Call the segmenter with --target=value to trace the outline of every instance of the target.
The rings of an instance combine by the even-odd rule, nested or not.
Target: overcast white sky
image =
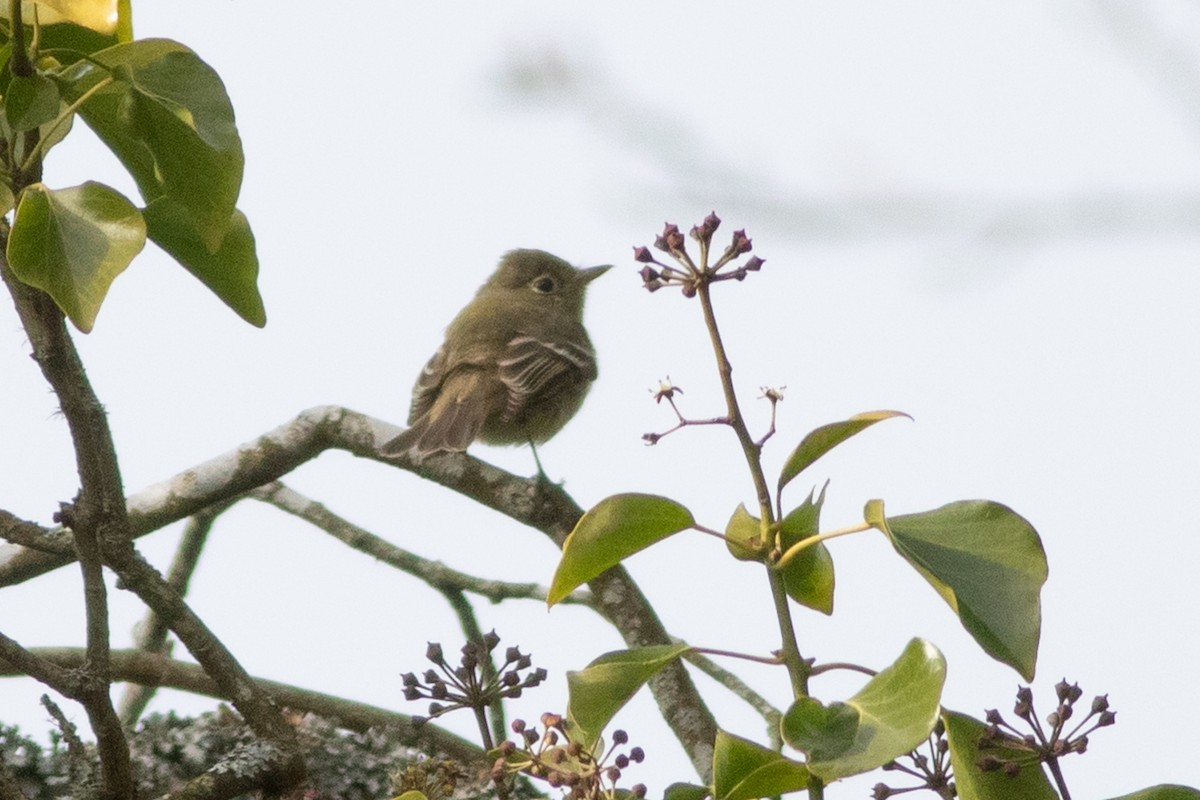
[[[1164,781],[1197,785],[1199,547],[1188,512],[1200,481],[1200,104],[1200,11],[1182,0],[749,4],[361,3],[332,15],[329,4],[159,1],[135,5],[135,33],[187,42],[225,78],[248,157],[241,204],[257,235],[269,324],[261,331],[244,324],[151,246],[114,285],[91,336],[79,337],[90,374],[109,411],[131,492],[261,434],[311,405],[332,403],[402,422],[412,382],[452,316],[510,247],[540,246],[579,264],[617,264],[592,290],[587,314],[602,374],[577,420],[542,450],[543,462],[585,508],[616,491],[655,491],[681,501],[712,528],[753,495],[731,435],[715,428],[683,431],[648,449],[639,437],[673,423],[646,391],[667,374],[684,389],[684,413],[705,418],[722,410],[697,306],[672,292],[644,293],[629,247],[650,243],[666,218],[686,228],[715,208],[729,229],[746,227],[767,267],[745,283],[722,286],[716,301],[745,405],[765,425],[760,385],[788,386],[768,464],[775,469],[808,429],[867,409],[899,408],[916,420],[886,422],[840,449],[803,480],[832,479],[825,526],[851,525],[872,496],[900,514],[977,496],[1010,504],[1041,531],[1050,562],[1036,692],[1048,712],[1054,683],[1065,675],[1090,695],[1108,691],[1119,725],[1092,737],[1091,754],[1063,765],[1076,797],[1110,797]],[[406,711],[397,674],[421,667],[426,641],[460,642],[450,612],[419,586],[269,509],[243,503],[217,524],[188,599],[253,673]],[[835,616],[796,614],[805,654],[885,666],[914,634],[933,639],[950,662],[945,704],[970,713],[1008,707],[1020,676],[982,655],[939,598],[872,533],[831,543],[839,572]],[[404,472],[330,453],[288,478],[293,487],[403,546],[479,575],[548,582],[557,559],[546,539]],[[681,536],[628,562],[672,632],[696,644],[765,653],[777,646],[762,577],[705,536]],[[43,523],[76,488],[66,429],[32,361],[13,311],[0,305],[0,506]],[[482,619],[556,677],[511,710],[530,719],[566,703],[562,673],[621,643],[586,612],[527,605],[480,608]],[[33,647],[82,641],[78,571],[68,569],[0,594],[0,630]],[[618,719],[649,757],[630,777],[653,790],[693,775],[645,696]],[[52,155],[45,181],[63,187],[94,177],[135,194],[108,155],[82,127]],[[0,720],[46,729],[32,681],[0,681]],[[763,740],[761,722],[701,677],[724,728]],[[782,672],[729,664],[780,705],[788,701]],[[476,454],[521,474],[533,471],[528,450],[476,448]],[[130,598],[114,592],[117,645],[142,612]],[[148,558],[166,565],[177,527],[139,542]],[[830,678],[814,687],[827,700],[852,694],[857,682]],[[213,704],[167,694],[154,707],[196,711]],[[877,774],[830,795],[864,797]]]

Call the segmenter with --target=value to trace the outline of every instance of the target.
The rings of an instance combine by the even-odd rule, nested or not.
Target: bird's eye
[[[543,294],[548,294],[554,292],[557,287],[555,280],[551,276],[543,275],[534,280],[531,285],[534,291]]]

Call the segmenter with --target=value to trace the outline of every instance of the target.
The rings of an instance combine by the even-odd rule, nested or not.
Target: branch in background
[[[381,728],[397,735],[400,743],[431,754],[437,753],[469,763],[489,763],[481,748],[432,724],[414,725],[411,716],[261,678],[254,678],[255,682],[269,692],[279,703],[296,712],[309,713],[332,720],[348,730],[363,732],[371,728]],[[223,700],[230,700],[200,666],[137,650],[113,650],[111,660],[114,679],[160,688],[176,689]],[[85,651],[80,648],[37,648],[29,651],[39,659],[65,671],[80,668],[85,658]],[[19,666],[0,659],[0,676],[17,676],[27,674]]]
[[[439,592],[458,594],[466,592],[482,596],[494,603],[510,599],[529,599],[544,603],[549,589],[534,583],[514,583],[477,577],[449,568],[445,564],[418,556],[354,524],[332,512],[324,505],[306,497],[280,482],[274,481],[248,493],[247,497],[261,501],[302,519],[354,549],[420,579]],[[590,593],[579,590],[561,602],[592,606],[594,602]]]
[[[783,745],[779,725],[782,713],[765,698],[755,691],[735,674],[728,671],[706,656],[693,650],[689,650],[682,656],[684,658],[740,699],[744,701],[763,717],[767,724],[767,732],[773,747],[779,748]]]
[[[68,755],[68,777],[74,796],[89,796],[87,788],[97,767],[101,766],[94,761],[83,742],[78,736],[76,728],[57,705],[51,699],[48,695],[43,694],[41,698],[42,705],[50,715],[67,747]]]

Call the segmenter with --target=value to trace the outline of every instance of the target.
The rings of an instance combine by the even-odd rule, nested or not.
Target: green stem
[[[46,143],[57,129],[74,115],[82,105],[96,93],[114,82],[114,78],[110,75],[97,82],[97,84],[86,91],[60,114],[54,123],[40,139],[37,144],[29,153],[20,169],[23,175],[28,171],[36,159],[41,157]]]
[[[34,69],[26,49],[24,25],[22,18],[21,0],[9,0],[10,18],[12,22],[12,51],[9,64],[12,75],[20,77],[28,77],[34,75]]]
[[[838,537],[870,530],[873,526],[863,523],[858,525],[848,527],[809,537],[799,541],[782,554],[778,560],[773,565],[776,570],[784,567],[802,551],[817,544]]]
[[[739,441],[754,484],[759,506],[764,537],[772,530],[775,521],[770,492],[760,460],[761,447],[751,437],[742,415],[732,380],[732,366],[726,353],[716,320],[708,282],[701,281],[696,288],[716,360],[718,372],[726,404],[728,421]],[[768,568],[768,578],[778,621],[784,662],[788,670],[794,695],[798,697],[807,696],[807,667],[799,650],[791,617],[790,608],[781,573]]]

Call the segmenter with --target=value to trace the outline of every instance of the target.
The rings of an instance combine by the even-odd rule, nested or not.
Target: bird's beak
[[[601,265],[588,268],[579,269],[579,272],[585,284],[589,283],[612,268],[613,265]]]

